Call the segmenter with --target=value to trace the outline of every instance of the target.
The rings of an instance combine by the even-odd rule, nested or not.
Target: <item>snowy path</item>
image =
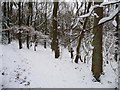
[[[24,86],[27,82],[27,80],[25,79],[30,72],[27,71],[29,71],[29,67],[28,64],[27,59],[22,56],[15,48],[18,48],[13,46],[14,47],[10,48],[11,45],[8,46],[4,46],[3,49],[3,56],[2,60],[3,70],[2,76],[3,75],[2,81],[3,87],[12,87],[16,86],[17,87],[21,87],[23,82],[24,82]],[[15,84],[12,84],[13,83]]]
[[[6,46],[1,45],[3,50],[3,56],[2,60],[3,68],[2,79],[3,87],[11,88],[14,87],[18,88],[23,87],[30,88],[93,88],[91,87],[97,88],[99,87],[106,88],[104,87],[113,88],[117,86],[117,83],[115,82],[116,76],[112,71],[113,70],[109,69],[110,72],[106,73],[103,77],[102,75],[102,82],[100,83],[91,81],[93,80],[90,68],[91,66],[88,64],[82,64],[84,63],[76,64],[71,62],[70,59],[69,53],[64,49],[62,54],[62,58],[57,60],[58,59],[54,59],[53,53],[51,53],[51,49],[44,49],[43,47],[39,46],[37,51],[36,52],[32,50],[32,48],[29,50],[25,48],[21,50],[19,50],[15,42],[10,45],[6,45]]]

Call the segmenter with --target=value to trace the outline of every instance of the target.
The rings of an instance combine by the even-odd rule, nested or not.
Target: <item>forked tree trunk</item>
[[[81,34],[79,38],[78,43],[76,50],[76,52],[75,63],[78,63],[79,58],[81,62],[83,62],[81,58],[80,50],[82,39],[83,39],[85,34],[84,30],[82,30]],[[85,29],[87,24],[88,18],[89,17],[85,18],[83,28],[84,29]],[[91,5],[91,2],[89,2],[87,10],[87,14],[89,11],[89,9]]]

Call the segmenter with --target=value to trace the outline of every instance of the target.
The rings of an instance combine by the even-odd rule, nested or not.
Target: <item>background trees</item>
[[[62,47],[67,48],[71,55],[72,61],[73,59],[75,63],[79,63],[84,61],[84,63],[90,63],[87,61],[92,61],[92,69],[93,75],[98,82],[100,78],[100,76],[104,70],[103,69],[103,62],[105,62],[105,64],[109,63],[109,55],[111,55],[111,53],[116,53],[115,56],[116,61],[118,61],[118,51],[117,51],[119,43],[119,19],[120,17],[118,11],[116,11],[118,7],[119,5],[117,1],[109,3],[95,2],[90,1],[86,2],[81,2],[77,0],[74,2],[60,2],[62,1],[54,2],[39,2],[36,0],[36,2],[32,2],[32,0],[29,0],[29,2],[5,2],[7,1],[2,2],[3,20],[2,19],[3,36],[2,40],[8,43],[9,44],[11,43],[11,39],[15,39],[14,40],[18,39],[19,45],[19,49],[22,49],[23,47],[24,42],[26,41],[26,45],[29,50],[30,46],[30,45],[34,44],[35,48],[37,46],[36,44],[44,45],[44,48],[51,46],[51,48],[54,52],[55,54],[55,58],[59,58],[61,50]],[[113,14],[112,11],[116,12],[116,14]],[[110,18],[105,19],[107,16]],[[115,40],[117,42],[112,42]],[[110,17],[109,16],[113,16],[112,18]],[[117,25],[114,24],[117,23]],[[116,37],[116,39],[113,38]],[[114,39],[113,41],[111,40]],[[116,50],[114,49],[117,48]]]

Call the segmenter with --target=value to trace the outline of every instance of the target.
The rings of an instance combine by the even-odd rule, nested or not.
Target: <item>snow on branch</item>
[[[42,23],[35,27],[39,27],[43,25],[46,21],[44,20]]]
[[[102,24],[113,19],[119,12],[120,11],[119,8],[117,8],[107,17],[102,18],[99,22],[98,25]]]
[[[113,4],[120,3],[120,0],[116,0],[118,1],[114,1],[104,2],[99,5],[102,6]]]
[[[90,16],[94,10],[94,9],[100,7],[104,7],[99,5],[93,5],[95,6],[91,6],[89,10],[89,13],[85,14],[80,16],[80,18],[85,18]]]
[[[104,2],[99,5],[95,5],[90,7],[89,12],[90,13],[85,14],[80,16],[80,18],[85,18],[90,16],[94,10],[96,8],[101,7],[105,7],[103,6],[113,4],[120,3],[120,0],[116,1]]]
[[[80,18],[77,18],[75,25],[72,26],[72,30],[75,29],[78,24],[80,20]]]
[[[33,32],[35,36],[36,34],[39,38],[44,39],[48,39],[49,37],[48,36],[43,34],[43,33],[39,31],[35,31]]]
[[[118,24],[117,23],[115,19],[114,19],[112,23],[116,28]]]

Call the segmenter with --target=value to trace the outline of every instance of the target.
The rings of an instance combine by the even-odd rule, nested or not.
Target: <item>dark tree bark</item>
[[[21,2],[18,2],[18,22],[19,20],[18,25],[21,26],[22,22],[21,24],[22,20],[21,22]]]
[[[83,26],[83,31],[82,29],[81,34],[79,38],[78,43],[76,50],[76,52],[75,63],[78,63],[79,58],[81,62],[83,62],[81,58],[80,52],[81,42],[84,37],[85,33],[84,30],[85,30],[88,19],[88,18],[89,17],[85,18]],[[91,2],[89,2],[87,10],[87,14],[89,11],[89,9],[91,5]],[[85,11],[86,11],[86,10],[85,9]]]
[[[36,20],[38,13],[38,3],[37,2],[39,1],[36,1],[35,5],[36,13],[35,12],[35,16],[34,20],[35,18],[34,24],[34,28],[36,28]]]
[[[2,28],[5,29],[7,28],[5,24],[7,13],[7,4],[5,0],[3,3],[2,11],[3,9],[3,17]],[[6,43],[6,40],[5,39],[7,35],[7,31],[2,31],[2,43]]]
[[[28,3],[28,9],[29,11],[27,21],[27,26],[32,25],[32,21],[33,11],[33,7],[32,0],[30,0]]]
[[[4,20],[6,18],[6,13],[7,11],[6,11],[6,2],[3,2],[3,17],[4,17]],[[7,27],[4,25],[4,22],[3,22],[2,27],[4,30]],[[4,21],[5,21],[5,20]]]
[[[47,3],[46,1],[46,5],[45,18],[45,36],[47,33]],[[44,48],[48,47],[46,45],[46,39],[45,37],[44,44]]]
[[[29,50],[30,44],[29,46],[30,41],[29,43],[30,36],[29,35],[29,31],[27,31],[26,35],[27,33],[26,40],[26,45]]]
[[[27,26],[32,25],[32,21],[33,11],[33,7],[32,0],[30,0],[28,3],[29,14],[28,17],[27,22]],[[29,50],[29,40],[30,36],[29,35],[29,31],[27,31],[26,42],[27,47]]]
[[[72,47],[70,53],[71,51],[71,59],[73,59],[74,58],[73,53],[74,51]]]
[[[44,48],[48,48],[47,47],[46,43],[47,45],[46,40],[46,39],[45,37],[44,44]],[[46,36],[46,31],[45,34]]]
[[[37,39],[37,34],[35,34],[34,37],[34,43],[35,43],[34,47],[34,51],[36,51],[37,45],[38,44]]]
[[[76,51],[75,63],[78,63],[79,58],[81,61],[82,62],[83,62],[80,55],[80,51],[81,41],[83,39],[84,35],[84,31],[82,31],[80,36],[79,39],[78,44],[76,50]]]
[[[102,38],[103,32],[102,34],[103,30],[103,26],[102,25],[98,25],[99,20],[102,19],[103,15],[103,8],[101,7],[97,8],[93,11],[100,17],[98,19],[95,15],[94,18],[94,26],[95,26],[97,27],[93,28],[93,32],[94,36],[93,41],[93,46],[94,46],[92,58],[92,69],[93,75],[97,81],[101,81],[99,80],[101,73],[102,75],[103,69],[103,60],[102,51],[103,53],[102,48]],[[102,2],[95,2],[95,4],[99,4]]]
[[[114,59],[115,57],[115,61],[118,61],[118,54],[119,56],[118,52],[119,42],[119,12],[116,17],[116,20],[117,24],[116,29],[115,36],[117,39],[115,43],[117,47],[116,46],[115,54]],[[118,6],[119,5],[116,5],[116,9]]]
[[[21,2],[19,2],[18,5],[18,12],[19,22],[18,23],[20,28],[21,24]],[[22,35],[21,31],[23,30],[19,29],[18,37],[19,43],[19,49],[22,49],[22,38],[21,40]]]
[[[7,24],[10,28],[9,22],[10,24],[10,10],[9,6],[10,2],[7,2],[7,18],[8,16],[7,22]],[[9,45],[11,43],[10,36],[10,31],[8,29],[7,33],[8,43]]]
[[[58,41],[59,43],[58,39],[58,35],[57,26],[57,14],[58,6],[58,2],[54,1],[53,15],[53,22],[52,20],[53,24],[53,37],[51,45],[52,50],[55,52],[55,58],[58,58],[60,55]]]
[[[32,0],[30,0],[30,6],[29,4],[30,10],[30,15],[31,13],[30,18],[30,25],[32,25],[33,13],[33,5]]]
[[[26,40],[27,47],[29,50],[29,40],[30,36],[29,35],[29,31],[27,31],[27,35]]]
[[[25,21],[24,17],[24,9],[23,11],[24,7],[24,2],[21,2],[21,20],[22,22],[20,23],[25,24],[26,19]]]
[[[22,39],[21,36],[22,38],[22,34],[21,31],[23,30],[19,29],[18,37],[19,41],[19,49],[22,49]]]
[[[12,22],[12,18],[13,8],[13,2],[10,2],[10,9],[9,14],[10,24]],[[11,35],[9,39],[10,42],[12,42],[12,32],[14,31],[11,31],[10,34]]]

